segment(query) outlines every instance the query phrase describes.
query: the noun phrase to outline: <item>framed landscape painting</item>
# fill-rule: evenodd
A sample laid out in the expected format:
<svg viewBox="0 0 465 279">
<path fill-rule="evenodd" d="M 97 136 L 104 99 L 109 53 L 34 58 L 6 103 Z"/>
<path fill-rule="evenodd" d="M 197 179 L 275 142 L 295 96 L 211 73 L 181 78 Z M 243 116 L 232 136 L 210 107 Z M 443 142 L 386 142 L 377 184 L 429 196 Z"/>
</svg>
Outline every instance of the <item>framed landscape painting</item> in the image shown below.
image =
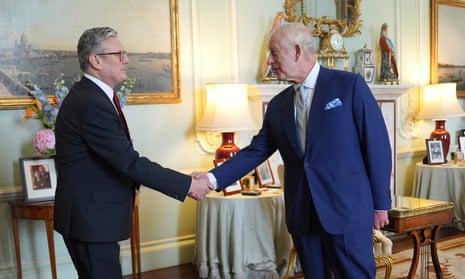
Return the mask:
<svg viewBox="0 0 465 279">
<path fill-rule="evenodd" d="M 0 0 L 0 109 L 11 109 L 22 108 L 33 100 L 24 84 L 29 79 L 48 95 L 53 96 L 53 81 L 62 74 L 66 86 L 70 88 L 73 83 L 81 78 L 82 74 L 77 60 L 76 47 L 80 35 L 87 29 L 99 26 L 109 26 L 118 31 L 118 36 L 128 54 L 130 62 L 127 67 L 128 78 L 135 78 L 136 82 L 127 100 L 128 104 L 180 103 L 178 27 L 178 0 L 168 0 L 148 1 L 144 0 L 122 1 L 105 0 L 95 1 L 89 0 L 75 1 L 57 0 L 53 1 L 13 0 Z"/>
<path fill-rule="evenodd" d="M 465 98 L 465 57 L 463 54 L 465 50 L 465 36 L 462 35 L 465 28 L 465 22 L 463 19 L 465 16 L 465 1 L 457 0 L 431 0 L 431 54 L 431 83 L 455 82 L 457 85 L 457 97 Z"/>
</svg>

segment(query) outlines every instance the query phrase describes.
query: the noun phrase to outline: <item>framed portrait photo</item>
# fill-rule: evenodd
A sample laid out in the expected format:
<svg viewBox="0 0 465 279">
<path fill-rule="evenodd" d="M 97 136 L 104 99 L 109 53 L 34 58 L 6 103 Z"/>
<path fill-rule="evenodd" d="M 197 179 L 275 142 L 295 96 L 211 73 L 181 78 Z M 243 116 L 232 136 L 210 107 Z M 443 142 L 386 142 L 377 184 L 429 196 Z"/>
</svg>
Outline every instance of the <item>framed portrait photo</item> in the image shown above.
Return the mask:
<svg viewBox="0 0 465 279">
<path fill-rule="evenodd" d="M 33 157 L 29 158 L 20 158 L 19 161 L 20 169 L 22 177 L 22 182 L 24 193 L 24 198 L 26 203 L 43 201 L 54 200 L 57 181 L 55 162 L 54 158 Z"/>
<path fill-rule="evenodd" d="M 242 191 L 242 186 L 240 180 L 239 180 L 228 186 L 223 189 L 223 193 L 225 196 L 234 194 L 239 193 Z M 213 161 L 215 167 L 219 166 L 224 163 L 227 159 L 216 159 Z"/>
<path fill-rule="evenodd" d="M 260 165 L 256 168 L 256 174 L 258 182 L 260 187 L 266 187 L 270 185 L 274 185 L 275 183 L 274 175 L 273 174 L 269 160 L 266 160 Z"/>
<path fill-rule="evenodd" d="M 463 152 L 465 149 L 465 136 L 458 136 L 458 145 L 459 149 Z"/>
<path fill-rule="evenodd" d="M 426 139 L 427 155 L 428 160 L 428 164 L 442 164 L 446 162 L 444 152 L 443 154 L 442 142 L 441 140 L 431 139 Z"/>
</svg>

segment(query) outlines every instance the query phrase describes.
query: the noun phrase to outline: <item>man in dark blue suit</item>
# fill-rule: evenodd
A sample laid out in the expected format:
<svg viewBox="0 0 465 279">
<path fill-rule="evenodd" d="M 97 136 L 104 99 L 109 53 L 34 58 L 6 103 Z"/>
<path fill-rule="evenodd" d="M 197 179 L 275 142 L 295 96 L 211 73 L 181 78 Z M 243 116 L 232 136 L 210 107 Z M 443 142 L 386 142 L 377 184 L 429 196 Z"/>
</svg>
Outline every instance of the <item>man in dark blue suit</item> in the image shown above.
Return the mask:
<svg viewBox="0 0 465 279">
<path fill-rule="evenodd" d="M 306 278 L 370 279 L 375 277 L 376 269 L 373 252 L 373 229 L 379 229 L 388 224 L 387 210 L 391 207 L 390 185 L 391 169 L 391 151 L 388 134 L 381 111 L 369 88 L 361 76 L 346 72 L 324 68 L 318 64 L 312 35 L 309 28 L 300 23 L 280 24 L 270 35 L 269 46 L 270 55 L 268 61 L 279 80 L 294 83 L 272 99 L 268 104 L 262 127 L 249 145 L 225 163 L 207 173 L 218 191 L 239 179 L 279 149 L 284 163 L 284 192 L 287 226 L 292 237 Z M 301 101 L 297 101 L 304 90 L 308 95 Z M 302 101 L 304 109 L 299 108 Z"/>
<path fill-rule="evenodd" d="M 118 242 L 129 237 L 132 223 L 132 212 L 135 194 L 141 184 L 181 201 L 188 195 L 196 199 L 203 198 L 210 190 L 210 185 L 207 179 L 197 180 L 189 176 L 164 167 L 141 156 L 134 150 L 126 123 L 118 105 L 119 99 L 113 99 L 115 87 L 127 79 L 126 70 L 129 60 L 114 29 L 107 27 L 87 29 L 80 37 L 77 48 L 80 66 L 85 75 L 81 80 L 75 83 L 61 105 L 56 124 L 56 159 L 58 179 L 55 200 L 54 227 L 62 236 L 80 278 L 91 279 L 113 279 L 122 278 L 119 256 L 120 248 Z"/>
</svg>

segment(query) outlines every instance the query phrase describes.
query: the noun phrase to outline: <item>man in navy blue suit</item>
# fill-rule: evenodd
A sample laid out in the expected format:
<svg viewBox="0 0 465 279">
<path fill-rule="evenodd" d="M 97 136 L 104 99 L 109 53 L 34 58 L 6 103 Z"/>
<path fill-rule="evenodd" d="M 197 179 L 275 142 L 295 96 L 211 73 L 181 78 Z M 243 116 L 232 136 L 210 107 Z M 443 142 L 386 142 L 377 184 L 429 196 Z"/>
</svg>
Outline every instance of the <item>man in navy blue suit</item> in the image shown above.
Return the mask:
<svg viewBox="0 0 465 279">
<path fill-rule="evenodd" d="M 210 171 L 208 175 L 213 185 L 220 190 L 243 176 L 279 149 L 284 163 L 284 192 L 287 227 L 292 237 L 306 278 L 370 279 L 375 277 L 376 269 L 373 252 L 373 229 L 379 229 L 389 223 L 387 211 L 391 206 L 390 184 L 391 170 L 391 151 L 388 134 L 382 114 L 372 93 L 362 77 L 348 72 L 328 69 L 319 65 L 314 47 L 314 40 L 309 28 L 300 23 L 280 24 L 270 35 L 269 46 L 270 55 L 268 61 L 279 80 L 294 83 L 269 101 L 261 129 L 248 146 L 222 165 Z M 306 104 L 308 109 L 301 113 L 299 98 L 304 90 L 308 93 L 302 102 Z M 303 124 L 299 124 L 300 114 L 304 116 Z"/>
<path fill-rule="evenodd" d="M 119 256 L 120 248 L 117 242 L 129 238 L 132 221 L 132 212 L 135 194 L 140 185 L 144 185 L 183 202 L 187 195 L 195 199 L 203 198 L 210 190 L 210 185 L 207 179 L 198 180 L 186 175 L 164 167 L 141 156 L 133 148 L 126 122 L 118 105 L 119 101 L 114 94 L 114 88 L 127 79 L 126 70 L 129 59 L 114 29 L 107 27 L 99 27 L 86 30 L 80 37 L 77 48 L 80 67 L 84 74 L 83 78 L 75 83 L 61 105 L 56 124 L 56 159 L 58 179 L 55 200 L 54 227 L 62 236 L 80 279 L 113 279 L 122 278 Z"/>
</svg>

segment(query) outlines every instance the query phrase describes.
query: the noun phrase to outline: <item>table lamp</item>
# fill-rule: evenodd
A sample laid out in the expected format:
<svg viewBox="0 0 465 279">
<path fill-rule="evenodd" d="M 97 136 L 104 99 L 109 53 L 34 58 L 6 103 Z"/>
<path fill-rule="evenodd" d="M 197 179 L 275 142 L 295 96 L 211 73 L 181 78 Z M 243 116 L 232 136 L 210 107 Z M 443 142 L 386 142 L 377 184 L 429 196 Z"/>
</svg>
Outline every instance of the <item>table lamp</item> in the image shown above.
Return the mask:
<svg viewBox="0 0 465 279">
<path fill-rule="evenodd" d="M 206 84 L 206 109 L 204 114 L 197 126 L 197 130 L 216 132 L 221 132 L 222 136 L 222 145 L 216 150 L 215 159 L 228 159 L 236 154 L 241 149 L 234 144 L 234 134 L 238 131 L 253 130 L 259 128 L 256 122 L 252 117 L 249 109 L 248 98 L 248 84 L 219 83 L 221 84 Z"/>
<path fill-rule="evenodd" d="M 418 119 L 431 119 L 435 120 L 435 130 L 430 134 L 430 139 L 442 140 L 444 158 L 448 154 L 450 143 L 450 134 L 445 128 L 446 118 L 465 116 L 465 112 L 458 103 L 456 96 L 456 83 L 440 83 L 436 84 L 428 85 L 424 87 L 423 100 L 420 110 L 417 116 Z"/>
</svg>

